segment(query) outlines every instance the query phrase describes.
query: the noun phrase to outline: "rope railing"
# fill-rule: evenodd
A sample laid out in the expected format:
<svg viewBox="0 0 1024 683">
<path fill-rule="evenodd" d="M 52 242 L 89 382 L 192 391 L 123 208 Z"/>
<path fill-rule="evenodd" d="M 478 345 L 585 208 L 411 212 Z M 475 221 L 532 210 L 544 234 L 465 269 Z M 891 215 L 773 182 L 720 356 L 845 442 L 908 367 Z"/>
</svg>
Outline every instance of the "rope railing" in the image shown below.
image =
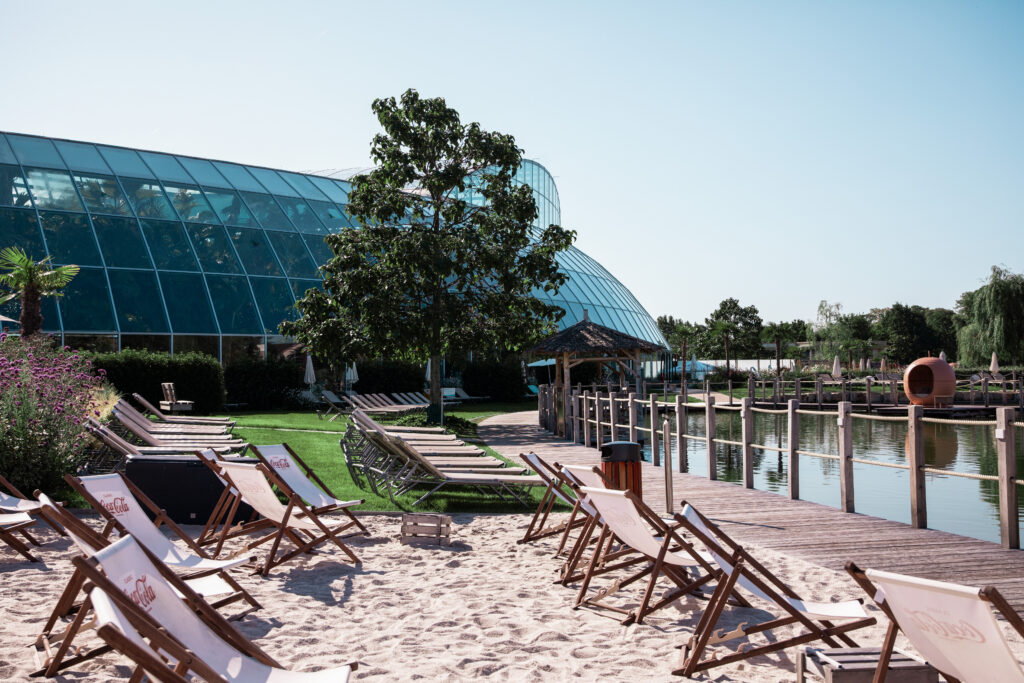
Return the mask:
<svg viewBox="0 0 1024 683">
<path fill-rule="evenodd" d="M 837 416 L 837 411 L 829 411 L 813 410 L 797 409 L 795 412 L 799 415 L 817 416 L 819 417 L 824 416 L 833 418 Z"/>
<path fill-rule="evenodd" d="M 799 455 L 814 457 L 821 459 L 834 460 L 840 460 L 840 456 L 836 455 L 800 450 L 799 449 L 795 452 Z"/>
<path fill-rule="evenodd" d="M 788 452 L 788 448 L 776 447 L 761 444 L 751 443 L 751 447 L 755 449 L 759 449 L 772 451 L 777 452 Z"/>
<path fill-rule="evenodd" d="M 717 410 L 730 411 L 737 412 L 743 409 L 738 405 L 732 405 L 734 406 L 719 404 L 715 403 L 713 407 Z"/>
<path fill-rule="evenodd" d="M 978 420 L 956 419 L 939 418 L 929 417 L 925 417 L 920 420 L 925 423 L 940 424 L 945 424 L 967 426 L 996 426 L 996 420 Z"/>
<path fill-rule="evenodd" d="M 744 445 L 742 441 L 738 441 L 715 438 L 714 440 L 716 444 L 722 444 L 741 447 Z"/>
<path fill-rule="evenodd" d="M 885 467 L 896 469 L 907 470 L 911 469 L 909 465 L 897 463 L 888 463 L 881 461 L 861 458 L 851 457 L 852 462 L 861 464 Z"/>
<path fill-rule="evenodd" d="M 925 473 L 977 480 L 990 481 L 999 481 L 999 477 L 995 475 L 987 475 L 975 473 L 951 471 L 938 468 L 926 467 L 921 467 L 920 470 Z"/>
<path fill-rule="evenodd" d="M 768 414 L 787 414 L 789 410 L 785 409 L 774 409 L 756 408 L 752 407 L 751 411 L 755 413 Z"/>
<path fill-rule="evenodd" d="M 851 413 L 852 418 L 871 421 L 907 423 L 908 419 L 907 417 L 891 416 L 886 416 L 862 413 Z"/>
</svg>

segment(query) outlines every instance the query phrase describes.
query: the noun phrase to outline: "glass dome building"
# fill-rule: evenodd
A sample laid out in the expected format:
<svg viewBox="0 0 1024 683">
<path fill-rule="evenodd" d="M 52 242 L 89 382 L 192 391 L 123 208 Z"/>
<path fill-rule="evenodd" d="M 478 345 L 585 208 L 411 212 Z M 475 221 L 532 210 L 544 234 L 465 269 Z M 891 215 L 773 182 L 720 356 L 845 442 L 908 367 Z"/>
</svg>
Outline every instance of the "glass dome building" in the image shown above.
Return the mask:
<svg viewBox="0 0 1024 683">
<path fill-rule="evenodd" d="M 332 256 L 322 237 L 352 226 L 345 210 L 350 183 L 328 175 L 299 173 L 207 159 L 27 135 L 0 132 L 0 248 L 17 245 L 37 259 L 49 254 L 56 264 L 76 263 L 81 270 L 59 299 L 43 299 L 44 330 L 62 337 L 65 344 L 79 348 L 110 350 L 141 348 L 174 352 L 204 351 L 227 363 L 245 356 L 262 356 L 289 342 L 277 333 L 278 324 L 297 315 L 292 303 L 307 289 L 318 285 L 317 266 Z M 563 328 L 582 320 L 584 308 L 596 322 L 660 344 L 665 343 L 653 319 L 621 283 L 582 251 L 573 248 L 558 257 L 570 279 L 556 297 L 534 293 L 564 308 Z M 542 165 L 526 160 L 516 178 L 534 189 L 539 211 L 537 226 L 561 222 L 556 184 Z M 0 314 L 16 320 L 19 312 L 16 300 L 0 306 Z M 9 331 L 18 331 L 15 323 L 3 323 Z"/>
</svg>

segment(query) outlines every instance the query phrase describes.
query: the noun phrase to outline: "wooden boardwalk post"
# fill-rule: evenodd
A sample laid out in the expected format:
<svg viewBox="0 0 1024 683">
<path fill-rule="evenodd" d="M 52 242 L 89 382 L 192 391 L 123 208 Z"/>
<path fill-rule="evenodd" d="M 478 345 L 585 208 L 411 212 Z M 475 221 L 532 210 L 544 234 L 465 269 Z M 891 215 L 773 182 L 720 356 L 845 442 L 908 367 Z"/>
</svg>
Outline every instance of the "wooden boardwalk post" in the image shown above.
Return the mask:
<svg viewBox="0 0 1024 683">
<path fill-rule="evenodd" d="M 628 437 L 630 442 L 637 442 L 637 411 L 636 394 L 631 391 L 628 395 Z"/>
<path fill-rule="evenodd" d="M 688 458 L 686 436 L 688 426 L 686 400 L 685 396 L 677 395 L 675 399 L 676 432 L 677 444 L 677 459 L 678 469 L 680 473 L 684 473 L 688 472 Z"/>
<path fill-rule="evenodd" d="M 729 400 L 729 406 L 733 405 L 733 382 L 731 378 L 727 382 L 727 388 Z"/>
<path fill-rule="evenodd" d="M 673 498 L 673 489 L 671 459 L 671 441 L 670 426 L 668 417 L 663 418 L 662 427 L 662 438 L 664 465 L 665 496 L 666 502 L 665 513 L 672 514 L 674 505 Z"/>
<path fill-rule="evenodd" d="M 583 428 L 584 444 L 588 449 L 592 445 L 590 413 L 591 400 L 591 394 L 589 390 L 584 392 L 583 399 L 584 410 L 583 411 Z"/>
<path fill-rule="evenodd" d="M 845 512 L 851 513 L 855 512 L 854 493 L 854 485 L 852 453 L 852 422 L 851 418 L 852 406 L 851 402 L 843 400 L 839 404 L 837 423 L 839 430 L 839 442 L 841 502 L 840 508 Z"/>
<path fill-rule="evenodd" d="M 866 380 L 866 397 L 867 411 L 870 412 L 871 410 L 872 396 L 872 380 L 869 376 Z"/>
<path fill-rule="evenodd" d="M 651 445 L 652 463 L 655 467 L 660 465 L 660 455 L 658 433 L 659 429 L 658 420 L 658 402 L 656 394 L 650 394 L 650 427 Z"/>
<path fill-rule="evenodd" d="M 802 398 L 802 382 L 801 378 L 797 377 L 794 383 L 794 390 L 795 394 L 794 398 L 799 402 Z"/>
<path fill-rule="evenodd" d="M 925 465 L 924 437 L 921 419 L 923 415 L 923 407 L 919 405 L 909 405 L 908 410 L 908 445 L 907 462 L 909 467 L 910 483 L 911 525 L 918 528 L 927 528 L 927 511 L 925 474 L 922 469 Z"/>
<path fill-rule="evenodd" d="M 706 417 L 706 447 L 708 466 L 708 478 L 712 480 L 717 480 L 717 453 L 715 445 L 715 433 L 716 429 L 715 420 L 714 397 L 709 394 L 706 397 L 705 409 Z"/>
<path fill-rule="evenodd" d="M 1015 408 L 997 408 L 995 435 L 998 459 L 1000 534 L 1002 548 L 1018 549 L 1020 545 L 1018 501 L 1016 446 Z"/>
<path fill-rule="evenodd" d="M 989 386 L 989 381 L 987 377 L 982 379 L 982 389 L 984 401 L 984 405 L 987 409 L 990 405 Z"/>
<path fill-rule="evenodd" d="M 754 401 L 748 396 L 741 399 L 741 429 L 742 451 L 743 483 L 745 488 L 754 488 L 754 480 L 753 447 L 753 425 L 754 415 L 751 409 Z"/>
<path fill-rule="evenodd" d="M 603 420 L 603 405 L 602 392 L 598 390 L 595 395 L 595 415 L 596 419 L 595 426 L 595 448 L 600 449 L 603 443 L 603 428 L 602 424 Z"/>
<path fill-rule="evenodd" d="M 756 384 L 753 376 L 748 375 L 747 384 L 747 396 L 749 397 L 754 401 L 756 401 Z"/>
<path fill-rule="evenodd" d="M 545 420 L 545 397 L 546 385 L 539 385 L 537 397 L 538 405 L 538 425 L 542 428 L 546 427 Z"/>
<path fill-rule="evenodd" d="M 815 383 L 816 387 L 817 401 L 818 408 L 820 409 L 822 405 L 823 399 L 823 384 L 821 378 L 816 378 Z"/>
<path fill-rule="evenodd" d="M 790 499 L 796 500 L 800 498 L 799 489 L 799 451 L 800 415 L 796 412 L 799 408 L 799 400 L 793 399 L 788 402 L 787 411 L 787 427 L 788 439 L 787 443 L 788 469 L 788 491 Z"/>
<path fill-rule="evenodd" d="M 610 433 L 610 441 L 618 441 L 618 413 L 617 392 L 612 391 L 609 395 L 609 411 Z"/>
</svg>

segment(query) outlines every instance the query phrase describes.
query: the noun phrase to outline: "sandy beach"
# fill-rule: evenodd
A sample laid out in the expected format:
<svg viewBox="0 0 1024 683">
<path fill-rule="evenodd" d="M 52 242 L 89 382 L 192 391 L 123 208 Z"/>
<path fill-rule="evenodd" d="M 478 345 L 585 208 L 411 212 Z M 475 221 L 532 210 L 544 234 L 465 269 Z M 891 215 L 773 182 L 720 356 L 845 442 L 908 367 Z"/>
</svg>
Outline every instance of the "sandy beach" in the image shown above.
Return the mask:
<svg viewBox="0 0 1024 683">
<path fill-rule="evenodd" d="M 343 561 L 341 552 L 326 550 L 279 567 L 266 580 L 239 570 L 232 573 L 265 607 L 235 623 L 243 633 L 292 670 L 313 670 L 359 661 L 355 679 L 386 680 L 466 680 L 490 676 L 497 680 L 669 680 L 680 651 L 674 647 L 685 640 L 695 625 L 704 602 L 689 598 L 651 616 L 645 624 L 622 627 L 615 612 L 571 608 L 576 591 L 553 583 L 560 562 L 553 557 L 555 544 L 551 539 L 517 546 L 528 515 L 453 515 L 453 545 L 449 548 L 414 548 L 399 543 L 400 517 L 380 514 L 362 517 L 374 536 L 351 540 L 363 563 L 358 568 Z M 5 548 L 0 555 L 0 608 L 4 616 L 0 630 L 0 680 L 24 680 L 35 668 L 30 646 L 71 573 L 69 541 L 47 530 L 38 531 L 47 542 L 38 552 L 43 564 L 23 562 Z M 859 597 L 857 588 L 848 576 L 767 550 L 757 550 L 764 563 L 808 599 L 827 600 Z M 794 680 L 796 649 L 713 670 L 696 680 L 765 682 Z M 126 680 L 132 671 L 127 659 L 111 652 L 62 673 L 61 681 Z M 729 609 L 723 626 L 763 619 L 767 613 L 759 609 Z M 637 605 L 643 589 L 638 584 L 615 595 L 616 605 Z M 880 644 L 885 625 L 878 625 L 857 634 L 859 644 Z M 1019 657 L 1024 645 L 1012 641 Z"/>
</svg>

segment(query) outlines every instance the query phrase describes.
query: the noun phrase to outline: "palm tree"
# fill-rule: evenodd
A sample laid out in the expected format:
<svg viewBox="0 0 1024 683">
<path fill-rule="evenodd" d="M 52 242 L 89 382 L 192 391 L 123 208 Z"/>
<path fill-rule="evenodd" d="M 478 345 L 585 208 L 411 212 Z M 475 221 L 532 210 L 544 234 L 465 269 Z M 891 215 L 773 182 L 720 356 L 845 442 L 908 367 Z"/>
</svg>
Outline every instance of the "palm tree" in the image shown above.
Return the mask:
<svg viewBox="0 0 1024 683">
<path fill-rule="evenodd" d="M 28 336 L 38 332 L 42 328 L 41 297 L 46 296 L 61 296 L 60 290 L 68 284 L 77 274 L 80 268 L 76 265 L 52 266 L 51 258 L 47 257 L 37 262 L 31 259 L 23 249 L 16 247 L 9 247 L 0 251 L 0 272 L 0 284 L 0 288 L 8 290 L 10 294 L 0 295 L 0 305 L 20 295 L 21 299 L 21 312 L 19 321 L 22 336 Z"/>
</svg>

